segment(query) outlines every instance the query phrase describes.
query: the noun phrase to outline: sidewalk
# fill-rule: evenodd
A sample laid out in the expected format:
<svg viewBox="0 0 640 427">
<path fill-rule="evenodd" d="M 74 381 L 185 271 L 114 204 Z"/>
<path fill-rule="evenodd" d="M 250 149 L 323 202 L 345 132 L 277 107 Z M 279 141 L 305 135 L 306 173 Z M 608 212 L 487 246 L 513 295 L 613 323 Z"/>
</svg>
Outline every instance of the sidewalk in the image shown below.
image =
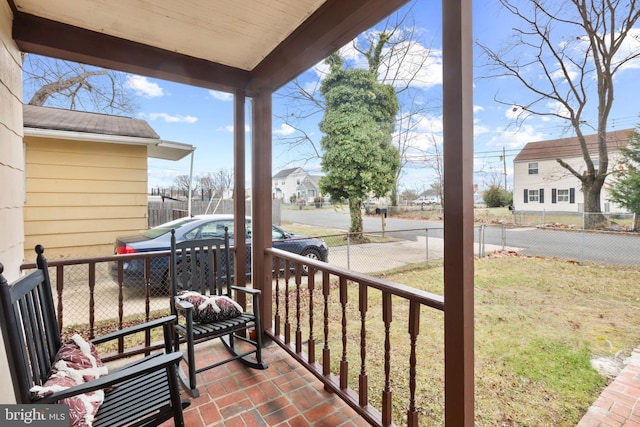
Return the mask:
<svg viewBox="0 0 640 427">
<path fill-rule="evenodd" d="M 576 427 L 640 427 L 640 346 L 633 351 L 626 366 L 612 383 L 607 386 L 600 396 L 592 405 Z"/>
</svg>

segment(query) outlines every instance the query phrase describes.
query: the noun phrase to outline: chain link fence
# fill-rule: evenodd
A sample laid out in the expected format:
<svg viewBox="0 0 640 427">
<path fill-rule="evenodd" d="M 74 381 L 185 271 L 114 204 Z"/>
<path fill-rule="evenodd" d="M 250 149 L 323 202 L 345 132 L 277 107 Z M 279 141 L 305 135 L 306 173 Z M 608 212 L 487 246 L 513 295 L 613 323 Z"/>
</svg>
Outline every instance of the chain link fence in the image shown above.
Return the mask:
<svg viewBox="0 0 640 427">
<path fill-rule="evenodd" d="M 535 212 L 527 211 L 513 210 L 511 222 L 515 225 L 522 226 L 546 228 L 567 229 L 595 230 L 604 231 L 633 231 L 636 215 L 632 213 L 588 213 L 578 212 L 572 213 L 568 212 L 540 211 Z"/>
<path fill-rule="evenodd" d="M 158 262 L 168 259 L 168 252 L 144 254 L 147 258 L 122 261 L 127 255 L 85 260 L 50 260 L 51 276 L 56 304 L 62 306 L 60 323 L 72 332 L 77 325 L 89 325 L 91 336 L 114 330 L 121 326 L 165 315 L 169 311 L 167 270 L 158 267 Z M 538 217 L 516 213 L 517 222 L 475 226 L 474 231 L 474 255 L 480 258 L 497 251 L 515 251 L 524 255 L 553 257 L 575 261 L 582 264 L 591 262 L 640 267 L 640 234 L 585 230 L 577 226 L 557 226 Z M 444 229 L 440 228 L 421 228 L 359 234 L 347 233 L 319 236 L 329 247 L 329 264 L 357 272 L 374 275 L 417 265 L 428 266 L 444 257 Z M 121 264 L 139 262 L 139 274 L 118 276 L 117 258 Z M 619 221 L 631 221 L 633 219 L 620 217 Z M 577 225 L 582 216 L 574 216 Z M 145 285 L 145 273 L 150 286 Z M 544 216 L 547 221 L 553 216 Z"/>
<path fill-rule="evenodd" d="M 118 262 L 108 260 L 113 257 L 71 260 L 49 260 L 49 274 L 51 279 L 53 295 L 58 314 L 58 320 L 64 335 L 68 336 L 79 330 L 86 331 L 90 338 L 110 332 L 132 324 L 138 324 L 148 320 L 164 316 L 169 313 L 168 289 L 165 275 L 154 270 L 149 276 L 150 286 L 146 286 L 141 275 L 140 279 L 128 277 L 126 282 L 118 279 Z M 147 260 L 157 259 L 168 256 L 160 253 L 149 253 Z M 22 268 L 35 268 L 35 265 L 26 265 Z"/>
</svg>

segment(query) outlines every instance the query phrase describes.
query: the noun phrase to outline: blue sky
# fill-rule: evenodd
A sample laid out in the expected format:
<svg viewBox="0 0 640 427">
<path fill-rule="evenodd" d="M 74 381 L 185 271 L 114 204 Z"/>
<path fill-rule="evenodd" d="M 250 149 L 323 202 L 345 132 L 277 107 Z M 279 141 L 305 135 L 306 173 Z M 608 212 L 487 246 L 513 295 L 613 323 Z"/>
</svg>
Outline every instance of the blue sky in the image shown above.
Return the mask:
<svg viewBox="0 0 640 427">
<path fill-rule="evenodd" d="M 162 139 L 195 145 L 194 175 L 233 169 L 233 100 L 232 95 L 140 76 L 127 75 L 128 87 L 134 92 L 139 109 L 136 117 L 147 120 Z M 500 156 L 505 149 L 508 180 L 511 187 L 512 159 L 527 142 L 571 136 L 560 121 L 538 117 L 529 118 L 520 126 L 513 126 L 514 108 L 494 102 L 495 95 L 517 99 L 517 95 L 525 93 L 519 84 L 507 79 L 479 77 L 486 74 L 485 59 L 478 55 L 475 59 L 474 99 L 475 127 L 474 135 L 476 182 L 483 189 L 497 179 L 503 182 L 503 161 Z M 401 13 L 411 6 L 417 37 L 409 52 L 417 58 L 428 57 L 410 91 L 421 110 L 413 116 L 417 131 L 412 134 L 413 146 L 434 154 L 433 144 L 438 144 L 438 151 L 442 153 L 441 126 L 442 67 L 441 18 L 440 2 L 420 0 L 409 4 Z M 282 94 L 288 92 L 286 86 L 274 96 L 274 132 L 273 165 L 274 173 L 285 167 L 301 166 L 315 174 L 321 174 L 319 159 L 311 157 L 312 145 L 293 147 L 285 142 L 298 135 L 281 118 L 301 108 Z M 474 5 L 474 39 L 497 50 L 508 43 L 512 27 L 516 26 L 511 15 L 500 9 L 499 2 L 492 0 L 475 0 Z M 638 82 L 639 61 L 619 73 L 616 79 L 616 99 L 609 126 L 610 130 L 632 128 L 640 122 L 638 103 L 640 88 Z M 176 176 L 189 174 L 190 157 L 177 162 L 149 159 L 149 187 L 169 187 Z M 407 165 L 399 187 L 422 192 L 435 180 L 433 168 L 419 161 Z M 323 116 L 317 114 L 298 124 L 317 146 L 321 137 L 317 124 Z M 317 84 L 323 73 L 323 64 L 299 76 L 299 83 L 307 88 Z M 362 57 L 349 45 L 341 51 L 351 64 L 362 64 Z M 247 145 L 251 142 L 250 129 L 247 125 Z M 361 47 L 367 47 L 361 37 L 356 43 Z M 426 157 L 416 153 L 411 158 L 418 159 Z M 595 113 L 591 111 L 590 120 L 595 123 Z M 407 95 L 400 102 L 408 105 Z M 397 76 L 405 71 L 393 69 Z"/>
</svg>

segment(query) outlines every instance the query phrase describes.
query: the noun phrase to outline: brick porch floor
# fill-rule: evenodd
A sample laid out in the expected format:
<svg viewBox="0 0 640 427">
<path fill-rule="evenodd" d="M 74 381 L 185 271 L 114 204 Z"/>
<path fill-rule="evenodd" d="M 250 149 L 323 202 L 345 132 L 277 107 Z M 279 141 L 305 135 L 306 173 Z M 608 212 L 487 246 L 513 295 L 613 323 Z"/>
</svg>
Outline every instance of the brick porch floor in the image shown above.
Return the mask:
<svg viewBox="0 0 640 427">
<path fill-rule="evenodd" d="M 201 397 L 192 400 L 190 407 L 185 411 L 185 422 L 188 427 L 215 426 L 234 427 L 285 427 L 324 426 L 328 427 L 365 426 L 369 425 L 340 399 L 324 390 L 321 383 L 274 343 L 264 350 L 264 359 L 270 366 L 265 370 L 254 370 L 246 368 L 238 360 L 197 375 Z M 640 427 L 640 346 L 632 354 L 627 365 L 618 376 L 603 392 L 580 421 L 576 427 Z M 198 348 L 197 359 L 206 357 L 220 360 L 228 354 L 220 342 Z M 173 422 L 166 422 L 163 427 L 172 426 Z"/>
<path fill-rule="evenodd" d="M 640 346 L 632 354 L 627 365 L 620 373 L 612 383 L 608 385 L 601 395 L 593 404 L 579 423 L 577 427 L 640 427 Z"/>
<path fill-rule="evenodd" d="M 212 426 L 247 427 L 260 426 L 269 427 L 273 426 L 284 427 L 323 426 L 329 427 L 348 426 L 369 426 L 366 422 L 338 397 L 325 391 L 321 382 L 299 364 L 277 345 L 272 344 L 263 351 L 263 358 L 269 366 L 266 370 L 255 370 L 244 367 L 240 362 L 234 361 L 213 369 L 198 374 L 198 385 L 201 395 L 192 401 L 184 414 L 186 427 Z M 208 357 L 220 360 L 228 355 L 222 344 L 213 342 L 197 350 L 196 359 Z M 172 426 L 173 422 L 166 422 L 163 426 Z"/>
</svg>

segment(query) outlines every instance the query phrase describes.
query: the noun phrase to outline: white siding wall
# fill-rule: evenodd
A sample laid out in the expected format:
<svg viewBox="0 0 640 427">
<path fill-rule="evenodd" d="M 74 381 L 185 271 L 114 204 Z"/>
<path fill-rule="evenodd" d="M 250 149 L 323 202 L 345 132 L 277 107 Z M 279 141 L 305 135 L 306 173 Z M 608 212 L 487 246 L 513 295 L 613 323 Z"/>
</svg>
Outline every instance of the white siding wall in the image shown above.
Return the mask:
<svg viewBox="0 0 640 427">
<path fill-rule="evenodd" d="M 275 192 L 275 188 L 279 188 L 284 196 L 282 198 L 285 203 L 290 203 L 290 197 L 293 195 L 297 195 L 298 181 L 302 182 L 307 175 L 307 173 L 301 168 L 297 168 L 297 170 L 293 172 L 289 175 L 287 177 L 274 179 L 272 181 L 272 191 Z"/>
<path fill-rule="evenodd" d="M 24 154 L 22 140 L 23 131 L 22 102 L 21 56 L 11 37 L 12 21 L 12 13 L 6 1 L 0 0 L 0 182 L 2 186 L 0 193 L 0 261 L 4 266 L 4 276 L 11 281 L 18 277 L 23 255 L 24 236 L 23 227 L 24 179 Z M 4 341 L 0 338 L 0 378 L 5 379 L 5 384 L 0 389 L 0 403 L 15 403 L 15 396 L 8 380 L 11 374 L 8 370 Z"/>
<path fill-rule="evenodd" d="M 582 211 L 584 200 L 580 181 L 561 166 L 554 160 L 546 160 L 514 162 L 514 205 L 517 210 L 532 211 L 543 211 L 577 212 Z M 601 193 L 601 208 L 603 212 L 607 211 L 604 204 L 608 204 L 608 211 L 613 212 L 625 212 L 625 210 L 607 200 L 608 194 L 606 183 Z M 535 190 L 543 192 L 544 201 L 524 203 L 525 191 Z M 559 201 L 556 196 L 556 203 L 553 202 L 553 190 L 568 190 L 573 193 L 572 201 Z M 563 159 L 576 170 L 580 172 L 584 170 L 584 160 L 580 157 Z M 616 166 L 619 160 L 619 153 L 611 153 L 609 161 L 610 169 Z M 529 164 L 538 162 L 538 174 L 529 175 Z"/>
</svg>

